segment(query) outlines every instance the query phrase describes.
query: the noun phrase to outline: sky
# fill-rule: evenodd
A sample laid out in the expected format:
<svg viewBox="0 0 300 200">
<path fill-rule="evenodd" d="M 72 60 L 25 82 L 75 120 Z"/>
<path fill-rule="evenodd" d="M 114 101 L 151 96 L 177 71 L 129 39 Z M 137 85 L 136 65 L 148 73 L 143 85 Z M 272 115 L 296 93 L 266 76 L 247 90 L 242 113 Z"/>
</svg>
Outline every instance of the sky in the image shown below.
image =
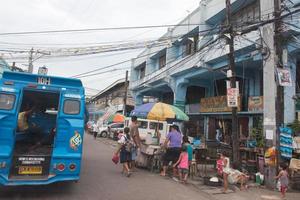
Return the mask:
<svg viewBox="0 0 300 200">
<path fill-rule="evenodd" d="M 1 33 L 16 32 L 57 30 L 118 27 L 143 26 L 169 24 L 176 24 L 196 8 L 201 0 L 110 0 L 10 0 L 0 0 L 1 4 L 0 11 L 0 50 L 10 50 L 10 53 L 0 51 L 0 55 L 11 65 L 13 61 L 18 66 L 25 69 L 28 67 L 28 59 L 29 51 L 32 47 L 36 50 L 45 53 L 49 50 L 54 48 L 71 47 L 84 47 L 102 43 L 112 43 L 116 44 L 116 41 L 148 40 L 157 38 L 166 32 L 167 28 L 136 29 L 100 31 L 69 33 L 35 34 L 21 35 L 1 35 Z M 51 75 L 69 77 L 92 70 L 130 59 L 136 56 L 142 49 L 137 50 L 122 51 L 84 56 L 53 58 L 48 58 L 39 54 L 33 54 L 35 73 L 38 68 L 45 65 L 49 70 L 48 74 Z M 86 89 L 88 95 L 92 95 L 103 89 L 118 79 L 125 77 L 125 71 L 130 68 L 130 62 L 109 69 L 118 69 L 111 72 L 83 78 L 81 79 Z M 25 52 L 21 58 L 16 52 L 21 50 Z"/>
</svg>

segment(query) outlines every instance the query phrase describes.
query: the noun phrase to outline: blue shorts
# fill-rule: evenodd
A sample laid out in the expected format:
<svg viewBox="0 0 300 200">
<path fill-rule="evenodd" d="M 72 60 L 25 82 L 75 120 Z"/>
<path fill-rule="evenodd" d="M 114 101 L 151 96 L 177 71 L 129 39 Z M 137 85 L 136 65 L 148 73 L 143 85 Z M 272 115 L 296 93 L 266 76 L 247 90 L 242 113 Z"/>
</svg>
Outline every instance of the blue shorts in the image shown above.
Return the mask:
<svg viewBox="0 0 300 200">
<path fill-rule="evenodd" d="M 120 154 L 120 163 L 124 163 L 132 161 L 131 160 L 131 153 L 125 150 L 126 149 L 121 149 Z"/>
<path fill-rule="evenodd" d="M 133 147 L 131 153 L 131 160 L 134 161 L 136 159 L 137 155 L 137 148 L 135 147 Z"/>
</svg>

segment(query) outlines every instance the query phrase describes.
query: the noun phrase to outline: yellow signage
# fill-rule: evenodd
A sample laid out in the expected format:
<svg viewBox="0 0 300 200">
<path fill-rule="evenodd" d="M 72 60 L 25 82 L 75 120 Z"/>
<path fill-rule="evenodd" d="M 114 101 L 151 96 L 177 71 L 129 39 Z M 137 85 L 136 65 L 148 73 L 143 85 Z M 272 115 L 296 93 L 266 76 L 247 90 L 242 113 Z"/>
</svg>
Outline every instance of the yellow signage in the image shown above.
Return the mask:
<svg viewBox="0 0 300 200">
<path fill-rule="evenodd" d="M 20 166 L 19 169 L 19 174 L 22 175 L 31 175 L 42 174 L 42 167 L 40 166 Z"/>
</svg>

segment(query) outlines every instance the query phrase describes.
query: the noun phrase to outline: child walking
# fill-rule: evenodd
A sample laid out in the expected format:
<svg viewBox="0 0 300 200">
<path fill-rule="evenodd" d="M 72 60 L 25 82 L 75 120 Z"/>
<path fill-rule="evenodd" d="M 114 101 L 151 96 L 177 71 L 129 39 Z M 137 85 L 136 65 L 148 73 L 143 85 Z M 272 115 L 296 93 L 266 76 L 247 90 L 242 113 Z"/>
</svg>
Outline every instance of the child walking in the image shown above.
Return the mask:
<svg viewBox="0 0 300 200">
<path fill-rule="evenodd" d="M 191 165 L 193 158 L 193 148 L 188 139 L 188 136 L 183 136 L 183 146 L 184 144 L 187 148 L 188 158 L 189 162 L 189 166 Z"/>
<path fill-rule="evenodd" d="M 278 175 L 278 176 L 275 177 L 275 179 L 279 179 L 280 181 L 281 186 L 280 188 L 281 194 L 283 199 L 285 199 L 285 195 L 288 188 L 288 185 L 289 181 L 288 176 L 287 165 L 284 163 L 283 162 L 280 166 L 280 171 Z"/>
<path fill-rule="evenodd" d="M 127 127 L 124 128 L 124 133 L 123 133 L 118 141 L 119 146 L 115 154 L 120 154 L 120 163 L 123 164 L 123 168 L 122 172 L 124 175 L 125 173 L 127 177 L 130 177 L 131 173 L 129 166 L 129 164 L 131 161 L 131 151 L 132 143 L 129 132 L 131 130 Z"/>
<path fill-rule="evenodd" d="M 174 168 L 178 166 L 179 172 L 179 177 L 181 182 L 186 184 L 187 183 L 187 179 L 189 170 L 189 162 L 188 157 L 187 146 L 185 145 L 183 145 L 181 151 L 180 156 L 178 160 L 173 166 Z"/>
</svg>

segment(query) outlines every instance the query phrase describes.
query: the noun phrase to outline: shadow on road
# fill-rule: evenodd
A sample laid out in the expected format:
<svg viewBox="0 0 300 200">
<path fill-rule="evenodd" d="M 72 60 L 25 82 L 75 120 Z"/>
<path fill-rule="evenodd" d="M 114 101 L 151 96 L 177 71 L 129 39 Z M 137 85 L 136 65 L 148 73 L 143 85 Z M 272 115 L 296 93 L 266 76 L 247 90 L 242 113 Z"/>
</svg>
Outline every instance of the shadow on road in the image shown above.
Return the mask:
<svg viewBox="0 0 300 200">
<path fill-rule="evenodd" d="M 26 198 L 30 199 L 35 198 L 41 198 L 47 199 L 52 197 L 56 197 L 58 193 L 62 196 L 67 196 L 72 192 L 74 187 L 76 186 L 76 182 L 58 182 L 60 183 L 55 183 L 48 185 L 39 185 L 33 186 L 35 185 L 27 186 L 0 186 L 0 199 L 6 198 L 9 199 L 21 199 Z"/>
</svg>

